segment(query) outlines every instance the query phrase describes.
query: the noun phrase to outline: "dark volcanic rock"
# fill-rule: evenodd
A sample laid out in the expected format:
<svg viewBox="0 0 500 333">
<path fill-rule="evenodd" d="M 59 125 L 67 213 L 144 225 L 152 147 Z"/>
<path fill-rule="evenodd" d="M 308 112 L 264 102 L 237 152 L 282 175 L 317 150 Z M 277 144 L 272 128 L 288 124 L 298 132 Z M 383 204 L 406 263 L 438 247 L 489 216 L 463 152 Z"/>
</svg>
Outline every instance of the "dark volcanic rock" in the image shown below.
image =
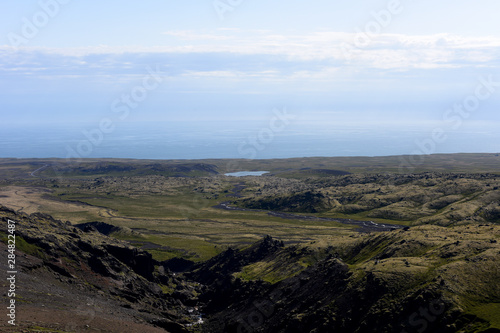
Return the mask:
<svg viewBox="0 0 500 333">
<path fill-rule="evenodd" d="M 126 243 L 115 240 L 97 232 L 84 232 L 44 214 L 34 214 L 30 216 L 0 207 L 0 215 L 2 219 L 1 230 L 5 233 L 6 219 L 16 220 L 16 234 L 24 243 L 22 250 L 41 259 L 41 264 L 32 267 L 28 273 L 34 279 L 41 275 L 44 279 L 43 286 L 53 288 L 49 296 L 45 296 L 43 307 L 51 308 L 52 297 L 62 292 L 68 294 L 67 299 L 68 304 L 72 304 L 71 294 L 85 295 L 89 299 L 103 298 L 111 308 L 105 310 L 110 314 L 117 313 L 131 320 L 140 320 L 143 324 L 155 320 L 156 325 L 164 328 L 168 327 L 170 332 L 185 332 L 185 324 L 190 323 L 187 314 L 187 309 L 177 297 L 164 295 L 161 287 L 157 283 L 157 279 L 167 283 L 171 279 L 167 276 L 159 276 L 155 269 L 156 263 L 149 253 L 130 246 Z M 37 296 L 23 291 L 23 298 L 28 300 Z M 179 296 L 186 297 L 182 285 L 179 290 Z M 54 305 L 53 312 L 59 311 L 61 305 Z M 18 248 L 18 256 L 22 255 L 21 248 Z M 194 296 L 196 291 L 188 289 Z M 118 332 L 110 329 L 105 331 Z M 121 308 L 130 310 L 122 311 Z"/>
<path fill-rule="evenodd" d="M 245 207 L 253 209 L 259 209 L 275 211 L 293 212 L 316 213 L 326 210 L 330 208 L 327 198 L 322 193 L 311 191 L 306 191 L 306 192 L 294 194 L 289 196 L 268 197 L 260 199 L 246 199 L 241 202 Z"/>
<path fill-rule="evenodd" d="M 232 273 L 237 272 L 244 266 L 261 260 L 283 248 L 284 245 L 282 241 L 273 240 L 271 236 L 266 236 L 263 240 L 242 251 L 237 251 L 230 248 L 222 253 L 211 259 L 194 267 L 189 276 L 199 282 L 208 285 L 212 285 L 230 277 Z"/>
<path fill-rule="evenodd" d="M 163 267 L 168 269 L 173 272 L 184 272 L 192 268 L 194 264 L 194 262 L 183 258 L 173 258 L 162 262 L 161 264 Z"/>
<path fill-rule="evenodd" d="M 96 231 L 108 236 L 109 235 L 114 232 L 117 232 L 123 229 L 103 222 L 87 222 L 89 223 L 84 223 L 75 225 L 75 228 L 76 227 L 85 232 L 94 232 Z"/>
<path fill-rule="evenodd" d="M 156 262 L 153 259 L 151 254 L 147 252 L 138 250 L 137 248 L 132 248 L 114 245 L 105 245 L 104 247 L 107 252 L 119 260 L 126 265 L 130 267 L 138 274 L 151 281 L 153 277 L 154 266 Z"/>
</svg>

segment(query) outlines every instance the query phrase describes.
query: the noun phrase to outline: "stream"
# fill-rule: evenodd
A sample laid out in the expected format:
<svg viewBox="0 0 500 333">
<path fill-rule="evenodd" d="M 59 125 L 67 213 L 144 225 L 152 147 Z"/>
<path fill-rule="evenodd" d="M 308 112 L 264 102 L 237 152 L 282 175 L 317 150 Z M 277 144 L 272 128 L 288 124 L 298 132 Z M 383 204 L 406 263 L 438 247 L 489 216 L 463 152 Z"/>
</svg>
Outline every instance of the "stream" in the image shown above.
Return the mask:
<svg viewBox="0 0 500 333">
<path fill-rule="evenodd" d="M 362 232 L 375 232 L 390 231 L 404 228 L 407 226 L 391 224 L 382 224 L 371 221 L 363 221 L 350 219 L 338 218 L 331 218 L 306 215 L 282 212 L 243 208 L 230 206 L 230 202 L 226 201 L 212 207 L 219 209 L 235 211 L 267 212 L 269 216 L 277 217 L 289 220 L 301 220 L 325 222 L 327 221 L 338 222 L 343 224 L 354 225 L 360 227 L 355 231 Z"/>
</svg>

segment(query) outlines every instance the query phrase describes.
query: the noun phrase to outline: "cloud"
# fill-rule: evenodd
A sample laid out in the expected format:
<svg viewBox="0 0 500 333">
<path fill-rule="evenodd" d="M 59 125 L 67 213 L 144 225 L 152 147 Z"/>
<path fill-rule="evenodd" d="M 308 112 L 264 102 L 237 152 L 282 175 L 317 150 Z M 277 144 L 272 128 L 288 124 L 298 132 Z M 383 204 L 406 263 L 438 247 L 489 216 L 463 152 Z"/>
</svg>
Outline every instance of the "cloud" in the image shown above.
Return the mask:
<svg viewBox="0 0 500 333">
<path fill-rule="evenodd" d="M 258 31 L 224 30 L 209 34 L 205 33 L 201 34 L 194 31 L 173 31 L 166 33 L 174 37 L 179 41 L 189 43 L 191 52 L 227 52 L 241 54 L 256 54 L 281 55 L 293 60 L 334 60 L 344 62 L 348 60 L 362 66 L 380 68 L 394 68 L 417 67 L 423 68 L 446 67 L 486 63 L 497 59 L 496 55 L 500 48 L 500 38 L 496 37 L 473 38 L 447 34 L 413 36 L 398 34 L 380 34 L 372 36 L 362 33 L 331 32 L 327 31 L 304 34 L 287 35 L 273 34 L 267 31 Z M 406 63 L 399 61 L 394 62 L 395 59 L 411 57 L 411 63 Z M 183 52 L 177 47 L 170 50 L 172 52 Z M 388 61 L 379 61 L 384 58 Z"/>
<path fill-rule="evenodd" d="M 190 31 L 169 31 L 161 33 L 164 35 L 168 35 L 180 39 L 188 41 L 197 40 L 229 40 L 233 38 L 227 35 L 204 34 L 198 34 L 194 32 Z"/>
<path fill-rule="evenodd" d="M 219 29 L 211 33 L 201 33 L 190 30 L 179 30 L 163 32 L 163 35 L 172 37 L 164 46 L 148 47 L 128 46 L 114 47 L 103 45 L 90 47 L 70 48 L 30 48 L 49 53 L 54 53 L 77 56 L 81 56 L 90 54 L 157 53 L 173 52 L 178 53 L 193 52 L 197 53 L 218 52 L 228 52 L 242 54 L 278 54 L 308 59 L 312 58 L 319 59 L 334 57 L 338 56 L 341 44 L 345 43 L 354 48 L 368 52 L 375 49 L 398 50 L 411 50 L 415 49 L 428 50 L 446 50 L 451 53 L 457 50 L 478 50 L 479 52 L 491 50 L 497 50 L 500 46 L 500 37 L 488 37 L 476 38 L 447 34 L 442 34 L 415 36 L 396 34 L 379 34 L 371 36 L 361 33 L 331 32 L 327 31 L 304 34 L 281 35 L 264 30 Z M 10 47 L 1 47 L 5 50 Z"/>
<path fill-rule="evenodd" d="M 170 46 L 146 47 L 122 47 L 100 46 L 80 48 L 43 48 L 31 47 L 16 49 L 6 46 L 0 47 L 0 71 L 23 73 L 43 72 L 57 74 L 85 75 L 100 74 L 129 74 L 143 71 L 144 66 L 153 63 L 161 63 L 171 70 L 172 75 L 195 71 L 217 72 L 224 71 L 233 71 L 239 74 L 275 71 L 277 75 L 296 76 L 301 73 L 310 72 L 312 77 L 317 77 L 324 73 L 340 67 L 350 67 L 385 70 L 440 69 L 470 67 L 497 67 L 499 63 L 500 39 L 495 37 L 473 38 L 444 34 L 421 36 L 413 36 L 393 34 L 381 34 L 371 37 L 361 34 L 325 31 L 307 34 L 284 35 L 272 34 L 267 31 L 248 31 L 220 29 L 212 33 L 199 33 L 195 31 L 168 31 L 163 34 L 174 39 Z"/>
<path fill-rule="evenodd" d="M 269 93 L 280 91 L 320 92 L 371 91 L 433 90 L 439 93 L 446 89 L 451 90 L 476 80 L 481 73 L 492 73 L 500 66 L 500 37 L 469 38 L 446 34 L 415 36 L 392 34 L 382 34 L 374 36 L 362 44 L 358 43 L 359 34 L 326 31 L 306 34 L 283 35 L 273 34 L 267 31 L 249 31 L 220 29 L 213 32 L 179 31 L 166 32 L 166 37 L 175 39 L 169 46 L 147 47 L 121 47 L 101 46 L 82 48 L 51 48 L 29 47 L 15 49 L 8 46 L 0 46 L 0 80 L 6 94 L 11 88 L 20 91 L 28 84 L 35 89 L 37 83 L 42 91 L 44 82 L 50 81 L 55 87 L 58 81 L 63 90 L 71 81 L 90 90 L 99 87 L 115 87 L 142 80 L 148 66 L 159 66 L 171 85 L 171 92 L 177 89 L 190 90 L 203 86 L 218 86 L 220 90 L 230 90 L 232 83 L 247 83 L 240 91 Z"/>
</svg>

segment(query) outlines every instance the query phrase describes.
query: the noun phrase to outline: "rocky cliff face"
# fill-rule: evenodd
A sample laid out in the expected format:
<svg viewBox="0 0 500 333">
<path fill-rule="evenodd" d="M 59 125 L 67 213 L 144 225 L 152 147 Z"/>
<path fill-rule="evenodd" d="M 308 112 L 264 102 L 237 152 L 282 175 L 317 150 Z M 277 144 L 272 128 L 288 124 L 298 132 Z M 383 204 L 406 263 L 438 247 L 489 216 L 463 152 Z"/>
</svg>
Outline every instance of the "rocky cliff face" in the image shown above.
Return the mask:
<svg viewBox="0 0 500 333">
<path fill-rule="evenodd" d="M 191 277 L 209 284 L 210 288 L 201 298 L 206 304 L 206 309 L 209 319 L 203 328 L 204 332 L 377 332 L 415 332 L 425 326 L 428 332 L 456 332 L 456 323 L 460 314 L 452 300 L 447 298 L 440 290 L 438 281 L 414 290 L 411 281 L 406 285 L 396 286 L 387 285 L 388 281 L 371 273 L 361 276 L 354 274 L 347 264 L 331 256 L 322 260 L 294 276 L 274 284 L 268 283 L 261 280 L 247 281 L 237 278 L 229 278 L 246 262 L 242 255 L 233 251 L 227 251 L 211 261 L 211 265 L 204 266 L 194 272 Z M 418 321 L 420 309 L 432 307 L 443 317 L 433 316 L 434 320 Z M 272 249 L 266 255 L 257 260 L 265 260 L 274 255 Z"/>
<path fill-rule="evenodd" d="M 7 219 L 16 221 L 17 250 L 21 271 L 19 279 L 20 290 L 18 296 L 24 300 L 19 309 L 21 325 L 29 326 L 28 322 L 23 320 L 33 308 L 49 309 L 52 316 L 37 324 L 42 327 L 50 326 L 59 321 L 58 316 L 62 304 L 65 311 L 70 313 L 67 323 L 59 323 L 58 329 L 75 328 L 82 329 L 87 326 L 111 332 L 124 332 L 134 325 L 143 326 L 137 331 L 145 332 L 165 329 L 171 332 L 185 332 L 185 324 L 192 322 L 187 308 L 181 301 L 163 292 L 162 286 L 174 282 L 174 277 L 158 272 L 158 263 L 153 260 L 150 254 L 108 237 L 92 229 L 83 231 L 68 223 L 64 223 L 44 214 L 21 215 L 7 208 L 0 208 L 0 217 L 5 228 Z M 88 306 L 91 317 L 82 319 L 71 315 L 72 309 L 76 311 L 82 307 L 82 299 L 89 300 L 100 305 Z M 120 322 L 130 323 L 123 327 Z M 101 324 L 107 320 L 112 324 Z"/>
<path fill-rule="evenodd" d="M 499 277 L 499 249 L 496 240 L 489 236 L 498 237 L 500 229 L 492 225 L 483 225 L 473 229 L 466 227 L 453 232 L 445 228 L 448 236 L 437 234 L 439 228 L 432 227 L 408 231 L 402 230 L 372 235 L 353 245 L 322 250 L 318 252 L 298 247 L 286 247 L 269 237 L 243 251 L 229 250 L 194 268 L 187 276 L 207 285 L 207 291 L 199 297 L 205 305 L 208 320 L 203 327 L 203 332 L 360 332 L 499 332 L 486 319 L 488 310 L 495 312 L 500 295 L 500 286 L 495 280 Z M 299 271 L 290 270 L 290 263 L 309 261 L 310 265 Z M 290 274 L 272 282 L 266 282 L 275 272 L 288 270 Z M 261 273 L 260 277 L 240 274 L 250 268 Z M 429 232 L 435 232 L 435 239 L 430 240 Z M 469 240 L 452 241 L 456 237 Z M 470 308 L 471 303 L 482 304 Z M 481 313 L 478 308 L 489 309 Z"/>
</svg>

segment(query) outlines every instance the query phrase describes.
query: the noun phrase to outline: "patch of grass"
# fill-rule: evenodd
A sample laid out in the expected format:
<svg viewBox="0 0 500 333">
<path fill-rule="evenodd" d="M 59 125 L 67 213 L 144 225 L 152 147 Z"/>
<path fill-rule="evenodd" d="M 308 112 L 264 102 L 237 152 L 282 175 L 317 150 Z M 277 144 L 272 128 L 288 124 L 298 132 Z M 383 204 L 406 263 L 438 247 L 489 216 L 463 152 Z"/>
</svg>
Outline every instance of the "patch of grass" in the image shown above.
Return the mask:
<svg viewBox="0 0 500 333">
<path fill-rule="evenodd" d="M 486 303 L 488 304 L 483 304 L 473 307 L 470 312 L 475 315 L 489 322 L 492 328 L 500 329 L 500 303 Z"/>
<path fill-rule="evenodd" d="M 199 239 L 192 236 L 187 236 L 180 235 L 174 236 L 166 234 L 143 234 L 136 236 L 130 234 L 120 235 L 116 235 L 118 239 L 129 241 L 133 244 L 142 243 L 140 244 L 149 243 L 158 245 L 158 249 L 147 249 L 145 250 L 152 254 L 154 259 L 160 261 L 168 260 L 177 257 L 182 257 L 194 261 L 202 261 L 207 260 L 220 253 L 222 249 L 219 249 L 213 244 L 203 239 Z"/>
<path fill-rule="evenodd" d="M 301 272 L 305 268 L 300 265 L 293 267 L 281 267 L 275 263 L 271 262 L 259 262 L 247 266 L 243 268 L 241 272 L 235 274 L 234 276 L 246 281 L 257 280 L 261 280 L 269 283 L 274 284 L 291 277 Z"/>
<path fill-rule="evenodd" d="M 354 250 L 350 258 L 345 261 L 352 265 L 366 261 L 377 256 L 387 248 L 391 243 L 390 239 L 380 236 L 378 238 L 370 240 L 369 242 L 364 242 L 359 244 Z"/>
<path fill-rule="evenodd" d="M 45 257 L 43 249 L 35 245 L 31 244 L 27 242 L 20 236 L 16 236 L 16 251 L 21 251 L 27 254 L 32 255 L 39 258 L 44 259 Z M 2 241 L 6 243 L 7 243 L 7 237 L 2 237 Z"/>
<path fill-rule="evenodd" d="M 290 257 L 291 253 L 289 251 L 279 252 L 277 257 L 272 260 L 268 260 L 251 264 L 244 267 L 239 273 L 235 273 L 234 276 L 245 280 L 261 280 L 273 284 L 292 277 L 298 274 L 311 265 L 318 261 L 319 256 L 315 253 L 310 253 L 306 251 L 302 255 L 300 251 L 296 251 L 292 257 Z"/>
<path fill-rule="evenodd" d="M 63 196 L 59 195 L 58 198 L 71 202 L 82 202 L 95 207 L 106 208 L 114 211 L 116 215 L 126 217 L 163 218 L 183 218 L 198 215 L 201 210 L 217 204 L 216 199 L 207 199 L 199 195 L 194 195 L 191 193 L 186 193 L 175 195 L 146 195 L 132 196 L 100 195 L 90 194 L 84 193 L 76 193 L 68 194 Z"/>
<path fill-rule="evenodd" d="M 154 260 L 161 261 L 159 262 L 169 260 L 173 258 L 177 258 L 181 257 L 187 259 L 189 259 L 193 257 L 184 253 L 183 251 L 175 250 L 170 251 L 168 250 L 161 250 L 149 249 L 145 251 L 149 252 L 152 255 Z"/>
<path fill-rule="evenodd" d="M 171 294 L 175 291 L 171 286 L 168 286 L 161 284 L 159 285 L 162 290 L 164 294 L 170 295 Z"/>
</svg>

